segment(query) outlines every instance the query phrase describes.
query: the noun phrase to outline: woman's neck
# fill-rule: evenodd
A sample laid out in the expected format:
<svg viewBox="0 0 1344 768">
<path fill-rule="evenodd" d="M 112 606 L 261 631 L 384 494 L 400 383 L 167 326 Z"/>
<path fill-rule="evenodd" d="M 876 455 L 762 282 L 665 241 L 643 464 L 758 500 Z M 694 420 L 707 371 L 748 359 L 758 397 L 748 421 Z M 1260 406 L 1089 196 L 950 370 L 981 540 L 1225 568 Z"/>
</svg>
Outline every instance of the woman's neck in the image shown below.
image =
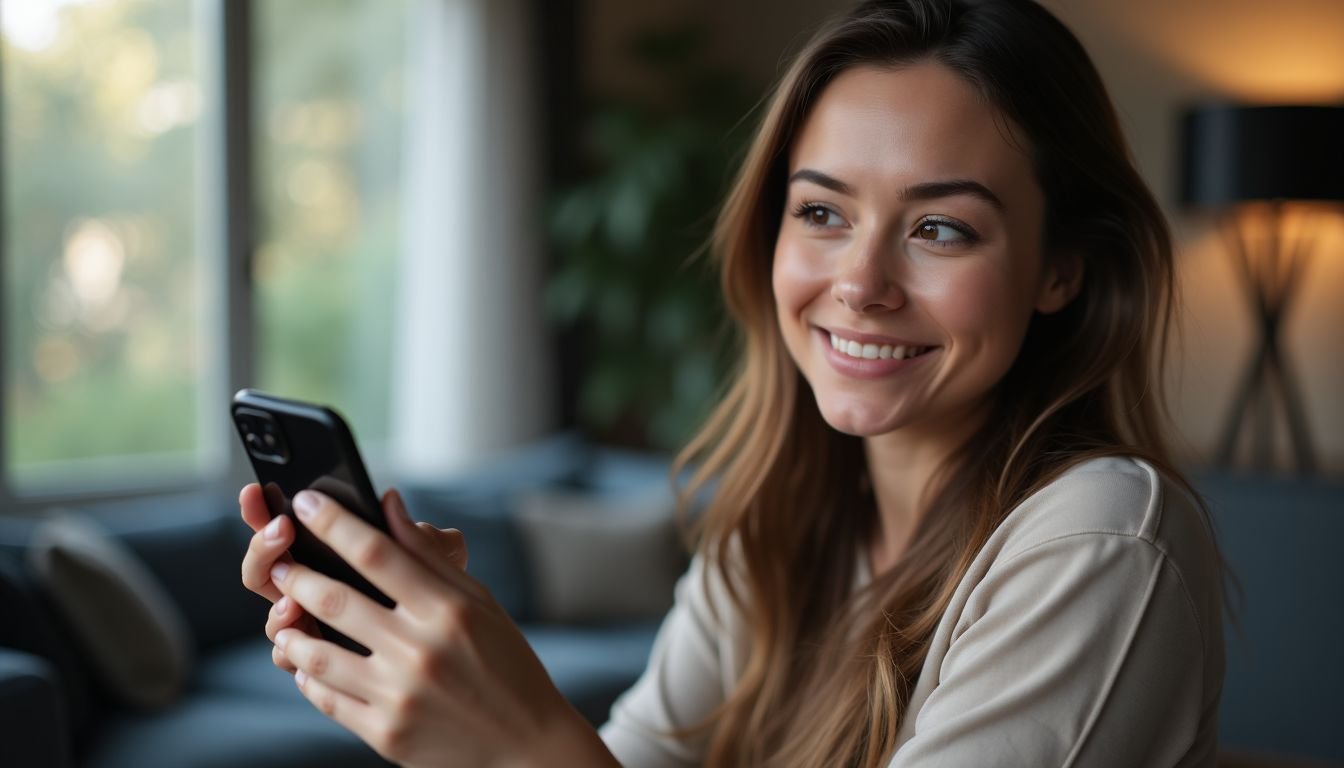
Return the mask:
<svg viewBox="0 0 1344 768">
<path fill-rule="evenodd" d="M 876 577 L 890 568 L 902 557 L 922 519 L 934 489 L 930 485 L 936 472 L 983 423 L 988 414 L 988 407 L 982 406 L 960 418 L 940 420 L 944 423 L 956 423 L 956 430 L 943 429 L 933 432 L 916 425 L 864 439 L 865 458 L 877 511 L 875 527 L 867 544 L 872 574 Z"/>
</svg>

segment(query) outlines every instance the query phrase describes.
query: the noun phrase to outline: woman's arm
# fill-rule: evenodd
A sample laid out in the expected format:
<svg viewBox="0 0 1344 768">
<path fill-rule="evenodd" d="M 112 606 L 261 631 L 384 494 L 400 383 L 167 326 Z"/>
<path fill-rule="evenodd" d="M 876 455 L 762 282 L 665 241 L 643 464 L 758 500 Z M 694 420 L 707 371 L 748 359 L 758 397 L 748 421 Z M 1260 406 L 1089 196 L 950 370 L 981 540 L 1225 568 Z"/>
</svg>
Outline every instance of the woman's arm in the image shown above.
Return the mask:
<svg viewBox="0 0 1344 768">
<path fill-rule="evenodd" d="M 717 570 L 708 572 L 709 597 L 702 588 L 707 566 L 702 556 L 696 555 L 676 586 L 675 601 L 657 635 L 646 670 L 632 688 L 614 703 L 610 719 L 600 730 L 604 742 L 621 763 L 632 768 L 686 768 L 703 764 L 708 733 L 680 737 L 669 735 L 669 730 L 688 727 L 704 720 L 723 702 L 725 686 L 735 681 L 736 620 Z M 711 611 L 710 599 L 718 611 Z"/>
<path fill-rule="evenodd" d="M 894 768 L 953 765 L 1002 766 L 1139 766 L 1214 765 L 1213 743 L 1200 730 L 1202 716 L 1217 700 L 1206 701 L 1205 637 L 1181 573 L 1165 553 L 1146 540 L 1119 533 L 1087 532 L 1046 541 L 995 565 L 975 589 L 939 665 L 924 671 L 938 675 L 937 684 L 915 714 L 914 736 L 899 748 L 889 765 Z"/>
</svg>

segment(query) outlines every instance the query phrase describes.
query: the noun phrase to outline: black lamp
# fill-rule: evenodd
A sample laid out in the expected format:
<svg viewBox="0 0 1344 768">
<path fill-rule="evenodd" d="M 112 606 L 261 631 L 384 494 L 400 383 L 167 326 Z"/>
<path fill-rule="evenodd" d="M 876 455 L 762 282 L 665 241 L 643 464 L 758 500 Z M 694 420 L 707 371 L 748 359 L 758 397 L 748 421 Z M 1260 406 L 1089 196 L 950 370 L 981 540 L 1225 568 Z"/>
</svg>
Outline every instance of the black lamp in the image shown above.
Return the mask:
<svg viewBox="0 0 1344 768">
<path fill-rule="evenodd" d="M 1232 463 L 1241 430 L 1256 403 L 1259 416 L 1255 437 L 1255 462 L 1262 466 L 1271 465 L 1275 402 L 1273 388 L 1277 387 L 1299 473 L 1314 472 L 1316 462 L 1298 388 L 1279 345 L 1280 328 L 1314 245 L 1309 223 L 1290 234 L 1285 231 L 1284 204 L 1307 201 L 1344 206 L 1344 106 L 1259 106 L 1205 105 L 1188 110 L 1183 119 L 1181 201 L 1186 206 L 1217 214 L 1244 287 L 1258 314 L 1260 335 L 1257 350 L 1238 387 L 1220 439 L 1217 462 L 1224 467 Z M 1258 241 L 1247 235 L 1246 225 L 1255 217 L 1264 217 L 1269 236 Z"/>
</svg>

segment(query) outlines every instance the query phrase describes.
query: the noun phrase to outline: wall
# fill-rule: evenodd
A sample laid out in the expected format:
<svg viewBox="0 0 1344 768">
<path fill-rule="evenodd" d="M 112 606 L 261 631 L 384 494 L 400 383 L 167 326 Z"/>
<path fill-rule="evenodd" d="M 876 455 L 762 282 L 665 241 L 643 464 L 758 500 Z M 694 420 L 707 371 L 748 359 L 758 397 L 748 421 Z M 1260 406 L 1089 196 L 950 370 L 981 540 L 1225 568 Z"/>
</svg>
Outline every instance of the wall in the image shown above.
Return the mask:
<svg viewBox="0 0 1344 768">
<path fill-rule="evenodd" d="M 1046 0 L 1044 4 L 1069 25 L 1088 48 L 1108 85 L 1133 146 L 1136 163 L 1172 218 L 1184 304 L 1181 314 L 1182 331 L 1170 371 L 1170 402 L 1178 431 L 1178 449 L 1185 460 L 1197 463 L 1210 459 L 1221 424 L 1254 343 L 1253 315 L 1212 226 L 1180 212 L 1174 207 L 1178 116 L 1184 104 L 1218 98 L 1259 103 L 1279 102 L 1327 103 L 1344 101 L 1344 4 L 1336 0 L 1183 0 L 1109 0 L 1105 2 Z M 696 18 L 712 26 L 714 56 L 763 87 L 779 73 L 788 54 L 800 47 L 812 27 L 847 3 L 792 0 L 739 0 L 732 3 L 685 0 L 640 4 L 611 0 L 586 0 L 582 27 L 584 79 L 589 90 L 640 88 L 640 72 L 624 64 L 622 44 L 632 32 L 654 25 Z M 1315 258 L 1283 331 L 1287 357 L 1300 382 L 1319 462 L 1329 473 L 1344 474 L 1344 347 L 1336 338 L 1344 328 L 1344 216 L 1322 222 Z"/>
</svg>

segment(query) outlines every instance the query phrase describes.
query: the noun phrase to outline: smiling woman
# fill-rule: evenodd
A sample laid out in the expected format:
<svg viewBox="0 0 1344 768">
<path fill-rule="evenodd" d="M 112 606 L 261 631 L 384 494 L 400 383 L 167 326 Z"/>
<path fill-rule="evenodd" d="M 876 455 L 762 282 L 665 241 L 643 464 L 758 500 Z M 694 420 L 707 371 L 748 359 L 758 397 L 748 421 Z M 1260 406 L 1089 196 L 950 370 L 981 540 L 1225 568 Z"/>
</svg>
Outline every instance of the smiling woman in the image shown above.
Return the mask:
<svg viewBox="0 0 1344 768">
<path fill-rule="evenodd" d="M 1223 671 L 1221 559 L 1203 506 L 1166 457 L 1151 360 L 1165 341 L 1173 269 L 1166 223 L 1132 165 L 1103 84 L 1073 35 L 1032 0 L 867 0 L 816 34 L 779 83 L 718 221 L 713 244 L 727 303 L 741 333 L 741 365 L 721 404 L 678 461 L 692 476 L 681 492 L 684 506 L 708 491 L 695 554 L 640 680 L 616 703 L 600 738 L 568 709 L 494 599 L 455 564 L 459 535 L 410 525 L 394 493 L 385 502 L 397 546 L 326 499 L 308 498 L 308 527 L 399 603 L 390 610 L 279 558 L 294 533 L 283 519 L 265 527 L 255 487 L 243 491 L 244 516 L 258 531 L 244 565 L 245 582 L 278 603 L 267 628 L 309 699 L 393 758 L 414 765 L 538 764 L 656 766 L 1208 766 L 1216 761 L 1216 723 Z M 302 630 L 308 614 L 329 622 L 372 648 L 370 658 L 353 658 Z"/>
</svg>

